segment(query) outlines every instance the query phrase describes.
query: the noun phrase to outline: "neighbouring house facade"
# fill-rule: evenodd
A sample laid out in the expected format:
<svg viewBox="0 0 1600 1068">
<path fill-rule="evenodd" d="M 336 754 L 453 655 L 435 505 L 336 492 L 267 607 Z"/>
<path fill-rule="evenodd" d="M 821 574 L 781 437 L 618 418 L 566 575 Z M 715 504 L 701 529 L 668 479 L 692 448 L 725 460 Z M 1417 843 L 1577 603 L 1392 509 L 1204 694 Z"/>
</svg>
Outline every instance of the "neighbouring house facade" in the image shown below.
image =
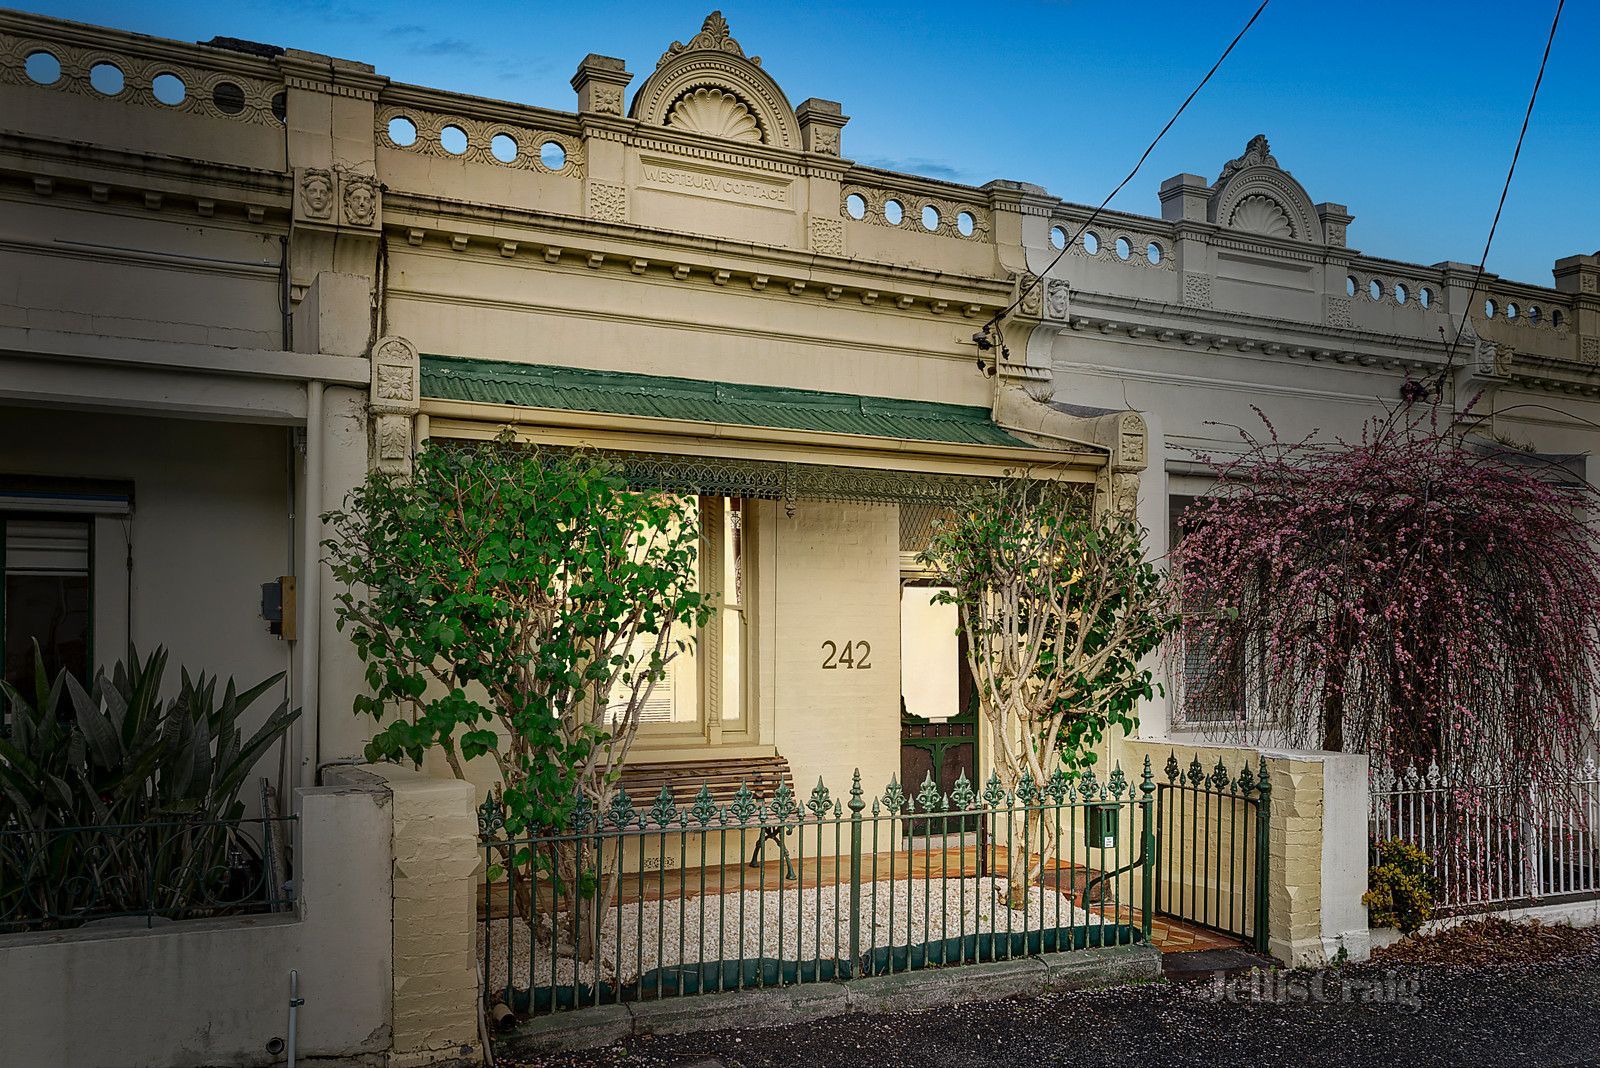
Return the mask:
<svg viewBox="0 0 1600 1068">
<path fill-rule="evenodd" d="M 264 771 L 286 795 L 359 756 L 372 725 L 351 714 L 361 666 L 335 622 L 319 520 L 374 468 L 403 471 L 422 441 L 515 435 L 551 448 L 588 447 L 616 455 L 641 488 L 699 497 L 703 587 L 721 611 L 652 702 L 634 758 L 638 763 L 783 758 L 796 782 L 974 777 L 985 765 L 975 726 L 963 716 L 960 649 L 917 558 L 933 518 L 974 481 L 1022 470 L 1082 485 L 1086 502 L 1137 513 L 1160 557 L 1185 500 L 1207 489 L 1197 454 L 1220 449 L 1260 406 L 1285 435 L 1349 433 L 1397 399 L 1404 380 L 1444 374 L 1447 405 L 1477 397 L 1484 429 L 1600 479 L 1600 256 L 1558 260 L 1552 288 L 1500 280 L 1462 264 L 1408 265 L 1355 251 L 1344 205 L 1314 202 L 1258 136 L 1212 180 L 1186 173 L 1163 183 L 1159 214 L 1102 213 L 1069 245 L 1091 210 L 1015 180 L 967 187 L 854 164 L 843 106 L 815 96 L 797 103 L 718 15 L 656 57 L 583 57 L 566 107 L 544 108 L 401 84 L 360 62 L 222 38 L 194 45 L 0 11 L 0 519 L 4 523 L 6 679 L 22 679 L 40 634 L 50 663 L 87 674 L 135 646 L 169 645 L 175 662 L 252 681 L 285 670 L 285 695 L 305 711 L 289 743 Z M 1149 739 L 1189 733 L 1178 686 L 1142 713 Z M 1000 352 L 978 348 L 973 335 L 1011 303 Z M 280 621 L 263 619 L 263 583 L 283 599 Z M 1464 341 L 1452 364 L 1449 341 L 1465 315 Z"/>
</svg>

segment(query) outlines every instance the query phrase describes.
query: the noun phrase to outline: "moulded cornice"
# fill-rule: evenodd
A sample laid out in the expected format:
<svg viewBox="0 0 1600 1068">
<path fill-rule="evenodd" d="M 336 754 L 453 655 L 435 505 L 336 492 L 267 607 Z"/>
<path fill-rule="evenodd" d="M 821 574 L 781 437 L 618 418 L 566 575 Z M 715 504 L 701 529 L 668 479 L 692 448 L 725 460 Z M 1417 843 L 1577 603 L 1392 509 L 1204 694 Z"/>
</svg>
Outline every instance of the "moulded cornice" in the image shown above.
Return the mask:
<svg viewBox="0 0 1600 1068">
<path fill-rule="evenodd" d="M 527 258 L 581 271 L 609 265 L 638 274 L 658 270 L 677 278 L 726 285 L 734 278 L 756 290 L 789 291 L 786 282 L 802 282 L 801 294 L 836 300 L 847 294 L 864 305 L 899 305 L 918 308 L 930 315 L 972 318 L 1004 306 L 1010 295 L 1009 283 L 986 276 L 970 276 L 829 256 L 785 247 L 740 243 L 553 214 L 519 213 L 391 193 L 385 198 L 385 230 L 404 234 L 413 247 L 427 244 L 427 234 L 436 235 L 441 252 L 447 247 L 458 253 L 474 249 L 502 260 Z"/>
<path fill-rule="evenodd" d="M 813 173 L 846 173 L 850 162 L 833 157 L 779 148 L 752 142 L 731 141 L 673 129 L 636 123 L 629 140 L 633 146 L 641 149 L 667 152 L 742 166 L 807 177 Z"/>
<path fill-rule="evenodd" d="M 201 374 L 296 380 L 319 379 L 334 384 L 365 385 L 371 372 L 366 358 L 197 344 L 193 343 L 0 326 L 0 355 L 129 366 L 150 369 L 178 369 Z"/>
<path fill-rule="evenodd" d="M 374 101 L 390 81 L 387 77 L 376 73 L 370 65 L 311 53 L 291 50 L 275 58 L 274 63 L 281 70 L 284 82 L 293 88 L 350 98 Z"/>
<path fill-rule="evenodd" d="M 289 193 L 290 176 L 282 171 L 222 162 L 202 161 L 156 153 L 133 152 L 111 147 L 35 137 L 0 130 L 0 165 L 26 173 L 33 172 L 36 161 L 46 161 L 67 168 L 99 168 L 106 171 L 145 175 L 153 174 L 167 179 L 197 181 L 219 186 L 248 187 L 271 193 Z"/>
<path fill-rule="evenodd" d="M 79 195 L 104 205 L 110 192 L 146 200 L 137 213 L 147 215 L 153 196 L 156 202 L 213 215 L 218 208 L 238 208 L 255 224 L 287 217 L 290 201 L 290 178 L 278 172 L 216 164 L 198 164 L 186 160 L 37 141 L 0 133 L 0 175 L 9 175 L 33 184 L 37 193 L 40 181 L 46 183 L 54 196 Z M 121 210 L 113 203 L 107 210 Z"/>
<path fill-rule="evenodd" d="M 1365 331 L 1333 330 L 1307 323 L 1167 304 L 1163 302 L 1121 298 L 1100 293 L 1075 291 L 1072 319 L 1057 332 L 1095 330 L 1103 334 L 1121 334 L 1137 340 L 1195 348 L 1233 349 L 1282 359 L 1345 362 L 1396 369 L 1406 367 L 1421 369 L 1443 366 L 1445 359 L 1438 342 Z"/>
<path fill-rule="evenodd" d="M 639 125 L 637 121 L 627 117 L 597 112 L 578 113 L 577 120 L 577 131 L 583 138 L 621 142 L 626 142 L 636 137 Z"/>
<path fill-rule="evenodd" d="M 1221 226 L 1207 238 L 1207 243 L 1215 248 L 1223 248 L 1256 255 L 1266 258 L 1317 264 L 1345 260 L 1344 256 L 1331 256 L 1325 246 L 1303 242 L 1290 238 L 1279 238 L 1227 229 Z"/>
</svg>

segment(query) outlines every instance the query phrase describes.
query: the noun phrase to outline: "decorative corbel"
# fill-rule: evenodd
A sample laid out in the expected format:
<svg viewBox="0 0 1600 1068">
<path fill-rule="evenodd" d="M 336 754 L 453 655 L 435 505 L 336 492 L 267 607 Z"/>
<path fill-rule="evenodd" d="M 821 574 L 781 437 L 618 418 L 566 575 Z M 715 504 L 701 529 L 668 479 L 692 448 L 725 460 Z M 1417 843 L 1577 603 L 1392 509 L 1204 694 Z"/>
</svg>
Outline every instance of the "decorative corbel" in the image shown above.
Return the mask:
<svg viewBox="0 0 1600 1068">
<path fill-rule="evenodd" d="M 398 336 L 386 336 L 374 344 L 371 355 L 371 382 L 369 406 L 372 415 L 373 461 L 375 469 L 391 473 L 408 473 L 411 468 L 414 419 L 420 410 L 420 364 L 418 350 L 409 340 Z"/>
<path fill-rule="evenodd" d="M 1097 440 L 1109 449 L 1108 462 L 1096 482 L 1096 513 L 1110 509 L 1130 519 L 1137 515 L 1140 474 L 1147 466 L 1148 448 L 1148 431 L 1146 421 L 1138 411 L 1126 410 L 1096 419 Z"/>
</svg>

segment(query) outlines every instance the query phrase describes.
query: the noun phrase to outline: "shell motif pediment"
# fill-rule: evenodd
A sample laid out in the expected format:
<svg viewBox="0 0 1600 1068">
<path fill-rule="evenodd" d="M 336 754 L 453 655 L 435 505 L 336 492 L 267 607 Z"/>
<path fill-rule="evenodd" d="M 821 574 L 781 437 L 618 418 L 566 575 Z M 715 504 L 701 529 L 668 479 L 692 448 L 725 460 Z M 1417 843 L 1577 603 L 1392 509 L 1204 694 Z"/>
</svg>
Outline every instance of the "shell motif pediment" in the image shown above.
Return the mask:
<svg viewBox="0 0 1600 1068">
<path fill-rule="evenodd" d="M 1235 208 L 1228 224 L 1236 229 L 1278 238 L 1294 238 L 1294 229 L 1287 213 L 1282 206 L 1269 197 L 1261 194 L 1253 194 L 1243 198 Z"/>
<path fill-rule="evenodd" d="M 667 116 L 667 125 L 688 132 L 730 140 L 758 143 L 764 140 L 761 128 L 750 108 L 734 94 L 715 88 L 699 88 L 682 96 L 674 103 Z"/>
</svg>

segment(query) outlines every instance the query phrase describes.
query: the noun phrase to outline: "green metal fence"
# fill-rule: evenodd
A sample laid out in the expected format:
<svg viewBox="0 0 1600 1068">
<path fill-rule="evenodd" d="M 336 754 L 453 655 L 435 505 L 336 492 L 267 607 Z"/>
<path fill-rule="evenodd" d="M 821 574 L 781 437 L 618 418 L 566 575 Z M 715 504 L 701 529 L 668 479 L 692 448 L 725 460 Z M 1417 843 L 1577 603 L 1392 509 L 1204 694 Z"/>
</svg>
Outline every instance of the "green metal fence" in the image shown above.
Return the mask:
<svg viewBox="0 0 1600 1068">
<path fill-rule="evenodd" d="M 1041 785 L 1026 776 L 1010 791 L 993 778 L 980 791 L 963 776 L 947 795 L 928 778 L 912 796 L 893 780 L 877 797 L 864 794 L 859 775 L 842 798 L 821 782 L 802 800 L 785 787 L 762 799 L 745 789 L 720 806 L 705 787 L 685 805 L 666 788 L 644 809 L 620 790 L 604 811 L 580 811 L 569 829 L 509 839 L 492 800 L 481 811 L 485 866 L 481 947 L 487 999 L 524 1015 L 589 1005 L 859 977 L 1149 940 L 1154 888 L 1156 785 L 1147 760 L 1141 782 L 1130 784 L 1119 767 L 1102 784 L 1091 772 L 1073 780 L 1059 773 Z M 765 830 L 772 834 L 764 853 L 745 861 Z M 986 833 L 968 830 L 976 816 Z"/>
<path fill-rule="evenodd" d="M 1260 952 L 1267 951 L 1268 935 L 1267 879 L 1269 858 L 1270 788 L 1264 756 L 1255 771 L 1247 759 L 1238 775 L 1233 777 L 1221 760 L 1208 772 L 1196 755 L 1184 770 L 1173 752 L 1165 763 L 1165 781 L 1157 783 L 1156 832 L 1160 845 L 1154 880 L 1155 913 L 1244 940 Z"/>
</svg>

